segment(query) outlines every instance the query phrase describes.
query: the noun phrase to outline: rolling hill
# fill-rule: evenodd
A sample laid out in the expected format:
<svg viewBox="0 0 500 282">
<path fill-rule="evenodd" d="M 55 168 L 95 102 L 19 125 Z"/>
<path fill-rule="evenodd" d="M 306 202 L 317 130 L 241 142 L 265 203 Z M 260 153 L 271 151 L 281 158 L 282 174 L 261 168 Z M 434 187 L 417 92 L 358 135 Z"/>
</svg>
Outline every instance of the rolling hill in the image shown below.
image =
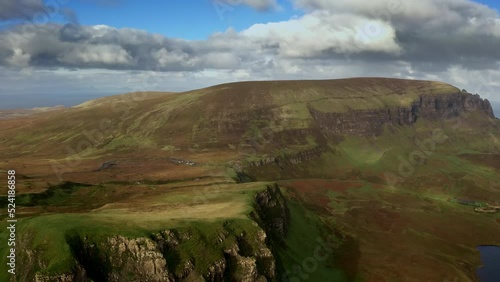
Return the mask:
<svg viewBox="0 0 500 282">
<path fill-rule="evenodd" d="M 478 281 L 475 272 L 480 263 L 477 245 L 499 245 L 500 217 L 498 213 L 481 213 L 463 201 L 487 208 L 500 202 L 500 120 L 496 119 L 488 101 L 443 82 L 374 78 L 328 80 L 240 82 L 220 85 L 181 93 L 161 92 L 138 92 L 92 100 L 76 106 L 0 120 L 0 170 L 17 170 L 17 206 L 20 275 L 14 281 L 135 281 L 143 276 L 151 281 L 305 281 Z"/>
</svg>

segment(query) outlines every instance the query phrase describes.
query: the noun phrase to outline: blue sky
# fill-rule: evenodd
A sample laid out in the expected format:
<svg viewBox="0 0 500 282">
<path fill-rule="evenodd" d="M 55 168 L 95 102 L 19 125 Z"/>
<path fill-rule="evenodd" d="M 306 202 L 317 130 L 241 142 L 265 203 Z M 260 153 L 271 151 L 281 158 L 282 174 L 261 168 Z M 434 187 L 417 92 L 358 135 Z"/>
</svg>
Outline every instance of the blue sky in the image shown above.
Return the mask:
<svg viewBox="0 0 500 282">
<path fill-rule="evenodd" d="M 0 97 L 3 101 L 0 108 L 60 105 L 70 105 L 103 95 L 145 90 L 182 91 L 228 82 L 248 80 L 299 79 L 325 79 L 364 76 L 380 76 L 413 79 L 440 80 L 479 94 L 490 100 L 500 101 L 500 2 L 491 0 L 220 0 L 177 1 L 158 0 L 0 0 Z M 48 17 L 36 18 L 47 11 L 53 3 L 61 3 Z"/>
<path fill-rule="evenodd" d="M 285 21 L 295 16 L 304 15 L 303 11 L 294 8 L 290 1 L 278 1 L 280 8 L 266 11 L 259 11 L 247 6 L 229 4 L 238 2 L 238 0 L 221 1 L 201 0 L 180 1 L 154 0 L 134 1 L 130 0 L 112 1 L 71 1 L 66 6 L 76 12 L 79 23 L 83 25 L 98 25 L 102 24 L 120 28 L 134 28 L 146 30 L 153 33 L 158 33 L 171 37 L 193 40 L 204 39 L 217 32 L 222 32 L 229 28 L 233 28 L 238 31 L 245 29 L 256 23 L 261 23 L 281 21 Z M 67 19 L 58 16 L 57 21 L 63 22 Z"/>
<path fill-rule="evenodd" d="M 486 5 L 490 7 L 494 8 L 498 10 L 500 7 L 500 3 L 498 1 L 494 0 L 482 0 L 480 1 L 476 1 L 478 2 Z"/>
</svg>

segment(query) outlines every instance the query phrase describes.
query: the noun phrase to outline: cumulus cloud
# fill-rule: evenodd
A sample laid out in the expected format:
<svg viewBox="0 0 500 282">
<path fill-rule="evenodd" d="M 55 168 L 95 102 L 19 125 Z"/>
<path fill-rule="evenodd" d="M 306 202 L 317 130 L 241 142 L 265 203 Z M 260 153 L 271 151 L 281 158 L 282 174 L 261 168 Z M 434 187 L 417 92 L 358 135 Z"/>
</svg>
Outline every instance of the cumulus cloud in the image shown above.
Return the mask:
<svg viewBox="0 0 500 282">
<path fill-rule="evenodd" d="M 453 64 L 457 64 L 474 68 L 489 68 L 500 59 L 500 35 L 500 22 L 498 12 L 482 4 L 467 0 L 374 0 L 370 1 L 354 0 L 295 0 L 296 6 L 312 11 L 329 11 L 335 14 L 347 14 L 355 16 L 360 16 L 385 22 L 395 30 L 396 36 L 395 40 L 403 50 L 400 57 L 401 60 L 413 62 L 423 68 L 446 68 Z M 365 27 L 368 35 L 371 29 L 379 29 L 383 27 L 380 23 Z M 373 32 L 374 36 L 378 32 Z"/>
<path fill-rule="evenodd" d="M 112 66 L 116 65 L 120 66 L 124 66 L 133 64 L 133 59 L 127 51 L 120 46 L 114 45 L 108 45 L 103 44 L 99 45 L 76 46 L 67 52 L 58 57 L 58 61 L 63 64 L 66 63 L 70 65 L 92 65 L 99 64 Z"/>
<path fill-rule="evenodd" d="M 49 24 L 31 29 L 24 29 L 22 25 L 7 31 L 0 32 L 0 65 L 15 67 L 20 65 L 20 56 L 24 56 L 23 64 L 40 68 L 64 67 L 69 68 L 100 68 L 107 69 L 171 71 L 198 70 L 209 68 L 236 68 L 239 63 L 238 52 L 233 52 L 230 47 L 218 48 L 223 41 L 227 42 L 226 38 L 239 36 L 228 33 L 213 36 L 209 41 L 194 42 L 178 39 L 173 39 L 139 30 L 133 29 L 118 29 L 103 25 L 97 26 L 84 26 L 69 24 L 63 26 L 55 24 Z M 247 56 L 242 53 L 249 50 L 250 46 L 244 47 L 241 43 L 242 49 L 239 53 L 243 57 Z M 215 46 L 210 46 L 212 41 Z"/>
<path fill-rule="evenodd" d="M 257 24 L 242 32 L 243 35 L 254 40 L 258 39 L 270 46 L 279 46 L 280 55 L 290 57 L 317 57 L 326 52 L 345 53 L 358 53 L 368 51 L 374 52 L 397 53 L 402 51 L 395 40 L 395 31 L 390 25 L 375 19 L 367 19 L 362 17 L 342 14 L 334 16 L 327 12 L 315 12 L 302 17 L 282 22 L 262 24 Z M 367 34 L 364 28 L 372 25 L 378 27 L 377 36 Z"/>
<path fill-rule="evenodd" d="M 107 26 L 81 26 L 77 24 L 57 25 L 51 24 L 27 30 L 21 26 L 0 33 L 0 64 L 7 66 L 16 66 L 28 64 L 35 67 L 54 67 L 123 69 L 140 70 L 155 68 L 160 71 L 176 71 L 212 69 L 235 69 L 250 66 L 265 57 L 272 57 L 275 61 L 296 58 L 331 60 L 342 58 L 362 60 L 368 63 L 374 61 L 407 61 L 420 71 L 441 70 L 457 65 L 472 69 L 489 69 L 497 66 L 500 56 L 500 23 L 497 12 L 483 5 L 467 0 L 374 0 L 369 2 L 358 0 L 295 0 L 296 5 L 308 11 L 305 15 L 285 21 L 256 24 L 240 32 L 229 30 L 215 34 L 206 40 L 192 41 L 171 38 L 130 28 L 118 29 Z M 275 1 L 248 1 L 233 2 L 261 7 Z"/>
<path fill-rule="evenodd" d="M 50 24 L 26 30 L 22 25 L 10 30 L 0 32 L 0 64 L 7 66 L 18 66 L 19 56 L 24 55 L 23 63 L 35 67 L 99 68 L 114 69 L 143 70 L 154 68 L 159 71 L 174 71 L 216 69 L 235 69 L 253 64 L 264 56 L 271 56 L 277 59 L 296 58 L 318 58 L 333 53 L 340 54 L 370 52 L 374 53 L 399 54 L 401 49 L 395 40 L 395 30 L 390 26 L 377 20 L 367 20 L 361 17 L 340 16 L 333 17 L 328 13 L 318 12 L 284 22 L 255 25 L 241 32 L 230 30 L 215 34 L 207 39 L 199 41 L 191 41 L 170 38 L 140 30 L 127 28 L 119 29 L 107 26 L 83 26 L 75 24 L 58 25 Z M 362 28 L 367 24 L 381 26 L 376 38 L 367 37 Z"/>
<path fill-rule="evenodd" d="M 16 48 L 13 50 L 12 56 L 7 59 L 7 61 L 11 66 L 18 67 L 25 67 L 29 66 L 29 61 L 30 63 L 31 58 L 30 54 L 24 53 L 23 54 L 23 50 Z"/>
</svg>

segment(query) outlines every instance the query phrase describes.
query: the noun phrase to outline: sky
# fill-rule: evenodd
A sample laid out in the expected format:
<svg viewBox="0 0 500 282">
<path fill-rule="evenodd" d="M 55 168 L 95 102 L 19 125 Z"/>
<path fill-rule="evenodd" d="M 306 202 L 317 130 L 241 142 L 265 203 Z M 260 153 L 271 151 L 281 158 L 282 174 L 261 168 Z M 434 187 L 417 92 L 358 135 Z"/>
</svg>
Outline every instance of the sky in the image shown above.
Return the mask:
<svg viewBox="0 0 500 282">
<path fill-rule="evenodd" d="M 184 1 L 162 0 L 0 0 L 0 109 L 63 105 L 70 106 L 99 96 L 146 90 L 173 91 L 184 91 L 221 83 L 248 80 L 303 79 L 325 79 L 374 76 L 444 81 L 493 101 L 500 101 L 500 2 L 491 0 L 245 0 L 188 0 Z"/>
</svg>

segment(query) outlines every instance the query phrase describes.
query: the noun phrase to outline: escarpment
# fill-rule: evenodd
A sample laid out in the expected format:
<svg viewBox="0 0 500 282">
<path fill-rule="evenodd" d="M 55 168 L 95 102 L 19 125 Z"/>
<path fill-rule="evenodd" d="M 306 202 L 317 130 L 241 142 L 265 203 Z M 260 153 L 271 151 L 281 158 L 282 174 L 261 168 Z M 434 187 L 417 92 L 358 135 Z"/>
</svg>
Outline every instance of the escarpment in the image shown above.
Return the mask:
<svg viewBox="0 0 500 282">
<path fill-rule="evenodd" d="M 346 135 L 365 136 L 378 136 L 382 134 L 385 125 L 398 126 L 403 126 L 412 125 L 420 119 L 431 121 L 442 120 L 459 117 L 460 115 L 475 112 L 481 113 L 488 117 L 493 118 L 493 110 L 488 100 L 483 100 L 478 95 L 474 95 L 467 93 L 454 93 L 452 94 L 444 94 L 432 96 L 421 96 L 407 107 L 388 107 L 379 109 L 367 110 L 350 110 L 340 113 L 335 112 L 331 113 L 326 113 L 310 107 L 310 110 L 315 122 L 321 129 L 326 134 L 332 137 L 340 137 Z"/>
<path fill-rule="evenodd" d="M 343 111 L 329 110 L 325 107 L 320 110 L 309 103 L 307 107 L 311 119 L 308 123 L 308 129 L 298 130 L 294 129 L 281 131 L 274 134 L 267 134 L 274 145 L 278 147 L 273 155 L 267 152 L 263 155 L 259 155 L 259 146 L 255 146 L 253 156 L 261 156 L 246 162 L 247 170 L 255 172 L 270 167 L 274 167 L 280 170 L 290 171 L 290 166 L 296 166 L 308 161 L 313 161 L 320 158 L 323 152 L 335 152 L 335 145 L 350 136 L 365 138 L 377 138 L 383 135 L 386 130 L 395 131 L 399 129 L 411 128 L 419 121 L 430 124 L 435 128 L 440 122 L 447 121 L 453 123 L 453 119 L 458 119 L 454 124 L 466 125 L 462 121 L 472 122 L 465 127 L 484 127 L 492 125 L 491 121 L 494 119 L 492 108 L 488 100 L 483 100 L 479 96 L 464 92 L 458 92 L 433 95 L 420 95 L 406 106 L 387 106 L 370 109 L 347 109 Z M 294 147 L 287 144 L 291 142 L 302 142 L 302 146 L 296 146 L 295 151 L 283 152 L 278 146 Z M 297 134 L 295 139 L 285 132 L 295 133 L 306 132 L 310 135 L 308 140 L 303 139 L 301 134 Z M 480 119 L 469 119 L 470 116 L 478 116 Z M 281 136 L 289 136 L 282 139 Z M 420 133 L 426 135 L 424 131 Z"/>
<path fill-rule="evenodd" d="M 320 156 L 320 155 L 325 149 L 321 145 L 316 147 L 308 150 L 300 151 L 296 153 L 287 155 L 288 154 L 284 154 L 280 156 L 263 158 L 257 161 L 250 162 L 249 165 L 251 166 L 258 167 L 267 165 L 271 164 L 275 164 L 279 166 L 282 164 L 298 164 L 304 161 L 311 160 Z"/>
</svg>

